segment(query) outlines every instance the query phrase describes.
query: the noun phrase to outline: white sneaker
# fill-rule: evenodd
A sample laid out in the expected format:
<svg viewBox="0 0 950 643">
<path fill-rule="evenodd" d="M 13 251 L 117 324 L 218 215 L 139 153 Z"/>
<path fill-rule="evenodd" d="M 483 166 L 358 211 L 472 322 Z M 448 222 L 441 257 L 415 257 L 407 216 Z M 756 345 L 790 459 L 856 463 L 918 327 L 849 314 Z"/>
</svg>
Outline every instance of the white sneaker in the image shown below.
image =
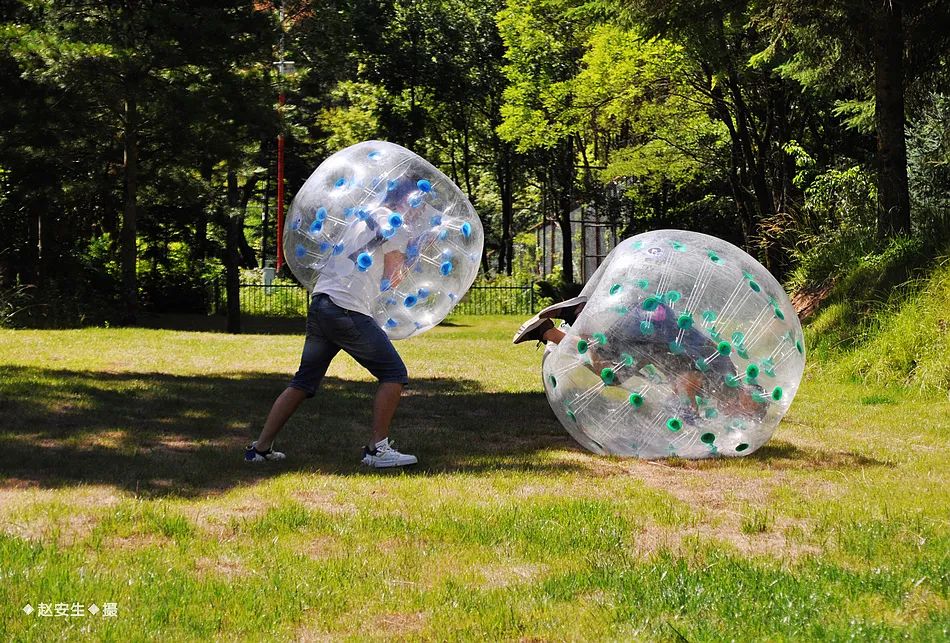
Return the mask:
<svg viewBox="0 0 950 643">
<path fill-rule="evenodd" d="M 376 444 L 372 452 L 368 447 L 364 447 L 364 455 L 362 460 L 362 464 L 375 468 L 387 468 L 413 465 L 418 462 L 416 456 L 401 453 L 394 449 L 387 438 Z"/>
<path fill-rule="evenodd" d="M 256 448 L 256 441 L 246 448 L 245 455 L 245 462 L 253 463 L 257 463 L 269 461 L 279 461 L 285 459 L 285 454 L 274 450 L 273 446 L 265 452 L 258 451 Z"/>
</svg>

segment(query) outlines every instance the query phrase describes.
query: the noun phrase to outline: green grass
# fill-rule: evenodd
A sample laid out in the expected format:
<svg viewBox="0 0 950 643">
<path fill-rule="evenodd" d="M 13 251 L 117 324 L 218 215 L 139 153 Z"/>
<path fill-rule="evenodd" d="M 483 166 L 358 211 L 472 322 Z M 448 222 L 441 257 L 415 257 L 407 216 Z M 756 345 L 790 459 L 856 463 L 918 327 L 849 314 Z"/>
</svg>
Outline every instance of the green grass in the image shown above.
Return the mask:
<svg viewBox="0 0 950 643">
<path fill-rule="evenodd" d="M 248 640 L 401 638 L 406 639 L 611 639 L 692 640 L 804 639 L 945 640 L 950 634 L 950 399 L 840 379 L 832 367 L 811 368 L 789 415 L 768 445 L 743 460 L 650 463 L 594 456 L 577 448 L 551 415 L 540 382 L 538 351 L 508 343 L 517 318 L 459 317 L 399 346 L 414 380 L 394 423 L 393 437 L 422 460 L 414 471 L 381 474 L 358 467 L 374 384 L 348 357 L 334 362 L 323 390 L 294 417 L 279 440 L 291 458 L 280 466 L 251 469 L 240 462 L 241 451 L 295 368 L 303 338 L 294 334 L 230 335 L 192 330 L 102 329 L 0 332 L 0 639 L 8 640 Z M 27 603 L 118 603 L 118 617 L 28 617 L 19 610 Z"/>
</svg>

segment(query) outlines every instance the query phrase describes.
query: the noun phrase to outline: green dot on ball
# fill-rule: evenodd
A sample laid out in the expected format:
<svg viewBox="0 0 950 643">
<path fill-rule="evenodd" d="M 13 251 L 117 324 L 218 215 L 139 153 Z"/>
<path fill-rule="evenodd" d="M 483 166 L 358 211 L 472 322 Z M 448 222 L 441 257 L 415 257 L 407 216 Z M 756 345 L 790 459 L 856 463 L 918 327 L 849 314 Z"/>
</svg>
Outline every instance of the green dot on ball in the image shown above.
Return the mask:
<svg viewBox="0 0 950 643">
<path fill-rule="evenodd" d="M 636 282 L 636 283 L 639 288 L 645 290 L 649 287 L 649 281 L 646 279 L 641 279 Z"/>
<path fill-rule="evenodd" d="M 610 287 L 609 292 L 610 295 L 614 295 L 621 291 L 622 289 L 622 285 L 618 283 L 615 283 Z"/>
<path fill-rule="evenodd" d="M 625 366 L 632 366 L 634 363 L 634 358 L 630 354 L 626 353 L 621 353 L 621 360 Z"/>
<path fill-rule="evenodd" d="M 631 393 L 628 399 L 629 404 L 635 408 L 638 408 L 642 406 L 644 402 L 643 396 L 639 392 Z"/>
<path fill-rule="evenodd" d="M 685 353 L 685 348 L 680 342 L 674 341 L 669 342 L 669 349 L 671 354 L 677 355 L 681 355 Z"/>
<path fill-rule="evenodd" d="M 742 452 L 748 449 L 749 445 L 746 443 L 741 443 L 736 446 L 736 451 L 738 452 Z"/>
<path fill-rule="evenodd" d="M 677 327 L 682 330 L 687 330 L 691 328 L 693 324 L 693 319 L 691 314 L 687 313 L 681 313 L 677 319 Z"/>
<path fill-rule="evenodd" d="M 585 340 L 578 340 L 577 347 L 578 353 L 582 354 L 586 353 L 589 347 L 589 343 Z"/>
<path fill-rule="evenodd" d="M 705 322 L 709 323 L 714 322 L 717 318 L 717 313 L 711 310 L 707 310 L 702 313 L 702 317 Z"/>
<path fill-rule="evenodd" d="M 749 378 L 754 379 L 759 375 L 759 367 L 755 364 L 749 364 L 746 368 L 746 374 Z"/>
<path fill-rule="evenodd" d="M 727 375 L 724 379 L 725 385 L 731 388 L 736 388 L 740 385 L 741 381 L 739 378 L 734 375 Z"/>
<path fill-rule="evenodd" d="M 795 346 L 797 351 L 801 354 L 805 353 L 804 352 L 804 348 L 802 343 L 800 340 L 795 342 Z"/>
<path fill-rule="evenodd" d="M 775 387 L 771 394 L 771 398 L 775 401 L 780 401 L 783 396 L 783 391 L 781 387 Z"/>
<path fill-rule="evenodd" d="M 707 255 L 712 262 L 720 265 L 724 262 L 719 255 L 715 252 L 711 250 L 707 250 Z"/>
<path fill-rule="evenodd" d="M 724 356 L 728 356 L 732 352 L 732 348 L 731 344 L 727 341 L 721 341 L 717 346 L 717 350 L 720 355 Z"/>
<path fill-rule="evenodd" d="M 566 415 L 572 420 L 576 422 L 576 417 L 573 411 L 571 410 L 567 410 Z"/>
<path fill-rule="evenodd" d="M 616 375 L 613 369 L 608 367 L 603 369 L 602 370 L 600 375 L 605 384 L 609 385 L 614 383 L 616 380 Z"/>
<path fill-rule="evenodd" d="M 671 290 L 665 293 L 664 298 L 668 303 L 675 303 L 681 299 L 682 295 L 679 291 Z"/>
<path fill-rule="evenodd" d="M 735 345 L 742 345 L 746 336 L 740 331 L 735 331 L 732 335 L 732 340 Z"/>
<path fill-rule="evenodd" d="M 607 338 L 605 334 L 600 332 L 592 334 L 592 338 L 600 345 L 607 345 Z"/>
<path fill-rule="evenodd" d="M 556 388 L 557 384 L 557 380 L 556 380 L 555 376 L 551 375 L 550 377 L 549 375 L 549 381 L 552 388 Z"/>
<path fill-rule="evenodd" d="M 712 444 L 715 440 L 716 437 L 714 433 L 709 432 L 702 434 L 701 439 L 702 443 L 708 444 Z"/>
<path fill-rule="evenodd" d="M 639 327 L 642 334 L 648 336 L 654 335 L 655 328 L 653 323 L 645 320 L 641 322 Z"/>
<path fill-rule="evenodd" d="M 642 303 L 642 308 L 647 311 L 651 312 L 656 310 L 660 303 L 660 299 L 657 297 L 652 295 L 644 299 Z"/>
<path fill-rule="evenodd" d="M 673 240 L 670 244 L 673 249 L 679 252 L 684 252 L 686 249 L 686 245 L 678 241 Z"/>
<path fill-rule="evenodd" d="M 775 307 L 774 308 L 774 316 L 780 320 L 784 320 L 785 316 L 781 309 L 777 306 Z"/>
<path fill-rule="evenodd" d="M 718 413 L 717 409 L 713 408 L 709 408 L 707 409 L 706 409 L 704 414 L 707 419 L 713 419 L 717 417 Z"/>
<path fill-rule="evenodd" d="M 706 372 L 709 370 L 709 366 L 704 359 L 700 358 L 694 362 L 695 367 L 701 372 Z"/>
<path fill-rule="evenodd" d="M 683 422 L 679 419 L 674 417 L 672 417 L 667 420 L 666 425 L 669 430 L 673 432 L 681 430 L 683 426 Z"/>
<path fill-rule="evenodd" d="M 754 292 L 760 292 L 761 288 L 757 282 L 753 280 L 749 280 L 748 285 Z"/>
</svg>

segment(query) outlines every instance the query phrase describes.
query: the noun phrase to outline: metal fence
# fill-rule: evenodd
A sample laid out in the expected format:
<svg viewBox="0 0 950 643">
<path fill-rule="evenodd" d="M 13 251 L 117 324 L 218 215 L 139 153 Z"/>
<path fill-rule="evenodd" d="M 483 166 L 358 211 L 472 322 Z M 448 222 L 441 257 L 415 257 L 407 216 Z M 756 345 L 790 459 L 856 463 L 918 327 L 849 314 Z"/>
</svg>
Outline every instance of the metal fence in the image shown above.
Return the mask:
<svg viewBox="0 0 950 643">
<path fill-rule="evenodd" d="M 503 286 L 495 285 L 473 285 L 452 312 L 456 314 L 480 315 L 499 314 L 532 315 L 536 306 L 533 284 Z M 246 315 L 269 317 L 294 317 L 306 315 L 308 304 L 308 292 L 302 287 L 295 285 L 283 285 L 241 284 L 239 289 L 241 314 Z M 214 283 L 212 295 L 212 313 L 225 313 L 227 304 L 226 289 L 222 283 Z"/>
</svg>

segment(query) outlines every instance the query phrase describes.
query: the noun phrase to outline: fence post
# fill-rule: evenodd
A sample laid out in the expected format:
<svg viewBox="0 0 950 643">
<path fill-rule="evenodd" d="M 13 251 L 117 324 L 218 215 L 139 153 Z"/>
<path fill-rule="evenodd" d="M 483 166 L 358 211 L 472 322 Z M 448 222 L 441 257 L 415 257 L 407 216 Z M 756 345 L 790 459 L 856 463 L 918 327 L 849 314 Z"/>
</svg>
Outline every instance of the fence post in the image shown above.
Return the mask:
<svg viewBox="0 0 950 643">
<path fill-rule="evenodd" d="M 528 284 L 530 295 L 530 306 L 529 315 L 533 315 L 535 311 L 534 290 L 534 286 L 533 282 Z"/>
</svg>

